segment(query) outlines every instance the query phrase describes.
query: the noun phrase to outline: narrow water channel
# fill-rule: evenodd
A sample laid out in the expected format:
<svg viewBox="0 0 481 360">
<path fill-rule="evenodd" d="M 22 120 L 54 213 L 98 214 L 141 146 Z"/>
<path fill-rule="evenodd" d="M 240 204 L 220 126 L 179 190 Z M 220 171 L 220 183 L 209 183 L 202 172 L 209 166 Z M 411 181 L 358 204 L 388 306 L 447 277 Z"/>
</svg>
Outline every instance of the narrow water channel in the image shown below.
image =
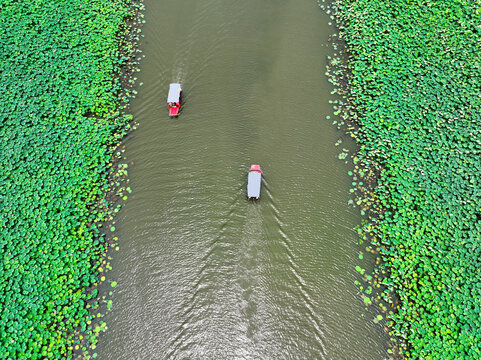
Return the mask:
<svg viewBox="0 0 481 360">
<path fill-rule="evenodd" d="M 98 349 L 100 359 L 383 359 L 386 355 L 386 335 L 380 325 L 373 323 L 374 314 L 364 310 L 354 283 L 358 252 L 357 237 L 352 228 L 360 221 L 358 211 L 347 206 L 349 183 L 346 165 L 337 159 L 339 149 L 333 146 L 340 134 L 324 118 L 332 112 L 329 102 L 331 89 L 324 75 L 327 55 L 333 55 L 327 38 L 334 30 L 315 0 L 147 0 L 143 47 L 146 57 L 142 62 L 138 82 L 143 84 L 133 105 L 133 113 L 140 126 L 127 143 L 126 160 L 134 163 L 129 172 L 132 192 L 117 220 L 121 249 L 114 254 L 113 269 L 107 276 L 118 281 L 113 297 L 114 309 L 105 317 L 109 330 L 101 337 Z M 246 201 L 247 172 L 251 163 L 260 163 L 264 173 L 261 201 L 255 203 Z M 170 81 L 183 83 L 184 106 L 178 119 L 167 117 L 166 98 Z"/>
</svg>

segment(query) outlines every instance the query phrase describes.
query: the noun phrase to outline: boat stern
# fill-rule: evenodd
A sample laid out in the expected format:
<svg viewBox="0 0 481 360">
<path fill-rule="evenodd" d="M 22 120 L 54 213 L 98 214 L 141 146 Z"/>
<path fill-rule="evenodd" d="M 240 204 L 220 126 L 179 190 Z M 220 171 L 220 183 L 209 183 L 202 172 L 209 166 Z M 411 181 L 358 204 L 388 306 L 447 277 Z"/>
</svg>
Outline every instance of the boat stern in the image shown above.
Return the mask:
<svg viewBox="0 0 481 360">
<path fill-rule="evenodd" d="M 169 106 L 169 116 L 173 117 L 174 116 L 178 116 L 179 114 L 180 106 Z"/>
</svg>

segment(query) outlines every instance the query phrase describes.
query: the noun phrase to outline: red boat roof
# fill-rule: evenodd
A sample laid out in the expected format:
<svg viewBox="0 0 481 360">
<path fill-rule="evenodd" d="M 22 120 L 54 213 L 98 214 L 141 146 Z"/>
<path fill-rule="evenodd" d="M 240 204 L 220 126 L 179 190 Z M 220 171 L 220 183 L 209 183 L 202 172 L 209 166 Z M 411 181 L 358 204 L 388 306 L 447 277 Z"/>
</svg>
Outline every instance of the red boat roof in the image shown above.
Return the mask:
<svg viewBox="0 0 481 360">
<path fill-rule="evenodd" d="M 252 171 L 256 171 L 262 173 L 260 166 L 261 165 L 256 164 L 252 164 L 250 169 L 251 173 Z"/>
</svg>

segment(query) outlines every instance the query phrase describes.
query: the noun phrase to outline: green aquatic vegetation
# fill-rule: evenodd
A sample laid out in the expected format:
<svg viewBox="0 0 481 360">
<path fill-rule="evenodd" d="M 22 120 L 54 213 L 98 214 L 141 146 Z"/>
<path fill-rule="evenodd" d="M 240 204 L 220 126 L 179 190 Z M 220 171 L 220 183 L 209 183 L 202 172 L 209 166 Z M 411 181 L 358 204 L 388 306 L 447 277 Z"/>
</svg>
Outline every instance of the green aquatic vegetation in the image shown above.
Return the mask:
<svg viewBox="0 0 481 360">
<path fill-rule="evenodd" d="M 382 260 L 377 269 L 378 278 L 391 297 L 383 290 L 382 297 L 386 300 L 396 298 L 396 312 L 388 316 L 393 335 L 403 341 L 398 350 L 408 358 L 425 359 L 481 359 L 481 273 L 479 262 L 481 251 L 481 112 L 481 2 L 468 0 L 443 1 L 409 0 L 336 0 L 329 10 L 334 13 L 340 32 L 339 37 L 347 45 L 346 62 L 339 58 L 330 62 L 329 80 L 339 87 L 347 89 L 341 118 L 354 125 L 348 129 L 361 147 L 354 158 L 354 173 L 364 182 L 364 189 L 351 190 L 359 199 L 370 220 L 359 230 L 365 242 L 367 238 L 378 248 Z"/>
<path fill-rule="evenodd" d="M 87 355 L 88 349 L 96 347 L 96 326 L 104 329 L 104 322 L 94 319 L 98 292 L 90 288 L 99 282 L 99 266 L 103 264 L 109 239 L 103 234 L 102 224 L 113 216 L 107 198 L 113 151 L 128 129 L 131 117 L 119 111 L 123 85 L 120 69 L 129 59 L 136 37 L 124 40 L 128 20 L 132 19 L 139 6 L 125 0 L 104 0 L 28 1 L 0 0 L 0 140 L 0 257 L 0 359 L 71 358 L 74 353 Z"/>
</svg>

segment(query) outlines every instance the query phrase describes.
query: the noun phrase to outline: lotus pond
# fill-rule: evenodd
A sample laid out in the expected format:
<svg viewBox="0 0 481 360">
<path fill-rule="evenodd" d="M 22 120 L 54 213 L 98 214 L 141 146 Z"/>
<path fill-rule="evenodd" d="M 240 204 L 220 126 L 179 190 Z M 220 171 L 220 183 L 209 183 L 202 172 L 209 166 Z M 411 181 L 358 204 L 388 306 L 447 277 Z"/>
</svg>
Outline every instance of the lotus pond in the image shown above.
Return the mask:
<svg viewBox="0 0 481 360">
<path fill-rule="evenodd" d="M 102 224 L 115 213 L 106 195 L 114 187 L 121 192 L 121 185 L 111 180 L 126 175 L 124 165 L 111 171 L 113 150 L 129 128 L 130 117 L 121 111 L 131 94 L 123 92 L 120 68 L 128 62 L 139 35 L 133 35 L 126 23 L 134 24 L 141 5 L 122 0 L 73 0 L 54 2 L 44 0 L 19 2 L 11 0 L 0 0 L 0 47 L 2 54 L 0 62 L 0 137 L 1 141 L 0 164 L 0 255 L 2 259 L 0 267 L 0 359 L 72 358 L 76 353 L 88 358 L 97 355 L 88 349 L 95 348 L 97 335 L 105 326 L 98 311 L 98 291 L 92 287 L 102 280 L 99 274 L 105 263 L 105 251 L 112 237 L 102 230 Z M 123 96 L 124 105 L 119 104 Z"/>
<path fill-rule="evenodd" d="M 341 56 L 332 60 L 331 77 L 336 85 L 347 84 L 348 89 L 339 105 L 343 121 L 361 146 L 354 158 L 353 185 L 357 203 L 367 214 L 368 220 L 359 230 L 361 238 L 368 239 L 379 253 L 381 261 L 375 274 L 375 284 L 384 290 L 381 297 L 396 304 L 397 311 L 389 315 L 393 338 L 402 341 L 397 350 L 408 358 L 425 359 L 481 359 L 481 271 L 479 265 L 481 249 L 480 127 L 481 83 L 481 5 L 479 1 L 464 0 L 450 1 L 404 0 L 393 1 L 361 0 L 337 0 L 329 9 L 339 25 L 340 37 L 347 46 L 347 63 Z M 374 299 L 366 294 L 367 303 Z M 375 186 L 368 186 L 375 179 Z"/>
</svg>

